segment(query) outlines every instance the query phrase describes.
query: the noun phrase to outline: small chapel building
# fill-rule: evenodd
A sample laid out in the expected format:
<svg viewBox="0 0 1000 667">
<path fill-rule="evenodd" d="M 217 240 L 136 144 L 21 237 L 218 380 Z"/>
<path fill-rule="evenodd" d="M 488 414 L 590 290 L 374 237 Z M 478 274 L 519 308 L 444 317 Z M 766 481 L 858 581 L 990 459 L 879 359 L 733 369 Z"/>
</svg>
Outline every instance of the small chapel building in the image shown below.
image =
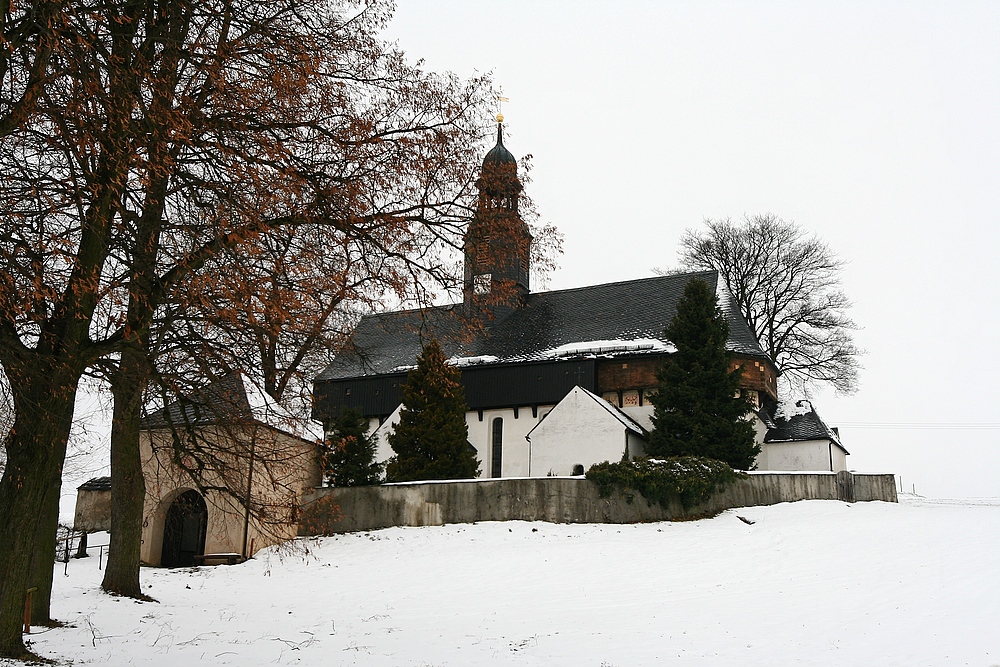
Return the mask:
<svg viewBox="0 0 1000 667">
<path fill-rule="evenodd" d="M 468 407 L 469 442 L 476 450 L 483 478 L 582 474 L 593 463 L 642 455 L 652 416 L 651 394 L 657 390 L 656 371 L 675 348 L 662 332 L 672 320 L 687 282 L 694 279 L 705 281 L 716 294 L 731 331 L 727 343 L 733 367 L 743 367 L 741 389 L 759 412 L 754 418 L 763 452 L 756 463 L 763 470 L 845 470 L 847 453 L 837 437 L 826 439 L 828 459 L 821 464 L 814 432 L 809 433 L 810 456 L 798 455 L 794 429 L 770 439 L 786 425 L 778 407 L 776 367 L 757 341 L 723 280 L 713 271 L 671 275 L 548 292 L 530 291 L 530 232 L 517 210 L 521 188 L 515 156 L 503 145 L 503 125 L 498 123 L 496 145 L 485 155 L 478 184 L 478 209 L 465 234 L 463 303 L 368 315 L 359 322 L 350 348 L 338 356 L 315 380 L 313 416 L 328 430 L 341 411 L 354 407 L 368 418 L 377 440 L 379 461 L 393 456 L 387 437 L 398 421 L 404 382 L 425 342 L 437 337 L 451 363 L 460 368 Z"/>
<path fill-rule="evenodd" d="M 140 446 L 145 484 L 144 517 L 140 555 L 142 563 L 155 566 L 187 566 L 217 562 L 239 562 L 254 555 L 258 550 L 296 537 L 301 494 L 321 483 L 319 439 L 302 421 L 289 414 L 240 373 L 233 372 L 220 377 L 200 391 L 178 399 L 143 419 Z"/>
</svg>

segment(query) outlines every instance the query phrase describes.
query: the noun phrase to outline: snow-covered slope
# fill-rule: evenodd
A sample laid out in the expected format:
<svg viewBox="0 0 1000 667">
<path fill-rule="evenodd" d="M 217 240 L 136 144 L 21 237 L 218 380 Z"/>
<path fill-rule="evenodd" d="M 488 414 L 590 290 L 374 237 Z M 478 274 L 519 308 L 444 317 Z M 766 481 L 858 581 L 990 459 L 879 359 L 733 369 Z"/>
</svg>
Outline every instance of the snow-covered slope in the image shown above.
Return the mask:
<svg viewBox="0 0 1000 667">
<path fill-rule="evenodd" d="M 1000 654 L 1000 501 L 934 501 L 904 497 L 900 504 L 814 501 L 732 510 L 707 521 L 634 525 L 561 525 L 521 522 L 392 529 L 299 543 L 309 554 L 279 556 L 273 550 L 243 565 L 192 570 L 143 570 L 144 585 L 157 604 L 110 598 L 98 592 L 97 558 L 69 562 L 69 576 L 56 566 L 54 613 L 74 627 L 47 630 L 31 638 L 38 653 L 75 664 L 212 665 L 614 665 L 998 665 Z"/>
</svg>

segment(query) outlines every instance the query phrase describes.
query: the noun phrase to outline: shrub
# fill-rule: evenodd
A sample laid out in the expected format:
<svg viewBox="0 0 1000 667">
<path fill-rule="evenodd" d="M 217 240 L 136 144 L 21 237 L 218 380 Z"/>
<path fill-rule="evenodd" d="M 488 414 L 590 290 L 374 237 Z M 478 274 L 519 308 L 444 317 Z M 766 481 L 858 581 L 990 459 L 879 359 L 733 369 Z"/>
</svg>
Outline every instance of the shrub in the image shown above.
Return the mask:
<svg viewBox="0 0 1000 667">
<path fill-rule="evenodd" d="M 376 443 L 368 433 L 369 422 L 357 409 L 347 409 L 334 421 L 332 436 L 324 447 L 323 454 L 324 469 L 327 485 L 332 486 L 362 486 L 380 483 L 383 465 L 375 461 L 376 451 Z"/>
<path fill-rule="evenodd" d="M 651 502 L 656 502 L 667 508 L 672 497 L 678 497 L 684 509 L 689 509 L 707 500 L 714 492 L 747 475 L 735 470 L 723 462 L 708 458 L 692 456 L 683 456 L 664 459 L 640 459 L 615 463 L 604 462 L 593 465 L 586 473 L 586 478 L 597 482 L 602 497 L 607 497 L 616 489 L 626 494 L 631 491 L 638 492 Z"/>
</svg>

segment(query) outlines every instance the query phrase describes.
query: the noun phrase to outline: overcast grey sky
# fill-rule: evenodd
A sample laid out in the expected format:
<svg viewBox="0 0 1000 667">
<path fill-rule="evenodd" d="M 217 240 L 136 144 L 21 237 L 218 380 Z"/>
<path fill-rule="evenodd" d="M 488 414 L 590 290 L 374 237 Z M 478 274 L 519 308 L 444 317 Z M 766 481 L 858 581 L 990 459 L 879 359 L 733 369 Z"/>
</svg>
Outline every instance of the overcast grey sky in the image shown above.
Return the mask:
<svg viewBox="0 0 1000 667">
<path fill-rule="evenodd" d="M 815 407 L 831 425 L 840 425 L 852 469 L 898 473 L 907 489 L 934 496 L 1000 496 L 1000 358 L 998 354 L 1000 213 L 1000 2 L 882 3 L 860 2 L 505 2 L 402 0 L 389 33 L 412 58 L 423 57 L 428 68 L 466 75 L 489 71 L 505 91 L 506 143 L 515 155 L 533 154 L 531 193 L 543 217 L 565 233 L 565 253 L 549 287 L 556 289 L 651 276 L 651 268 L 675 265 L 679 235 L 705 219 L 771 211 L 818 234 L 847 261 L 843 285 L 856 304 L 850 313 L 862 328 L 856 339 L 867 350 L 859 393 L 849 397 L 818 394 Z"/>
</svg>

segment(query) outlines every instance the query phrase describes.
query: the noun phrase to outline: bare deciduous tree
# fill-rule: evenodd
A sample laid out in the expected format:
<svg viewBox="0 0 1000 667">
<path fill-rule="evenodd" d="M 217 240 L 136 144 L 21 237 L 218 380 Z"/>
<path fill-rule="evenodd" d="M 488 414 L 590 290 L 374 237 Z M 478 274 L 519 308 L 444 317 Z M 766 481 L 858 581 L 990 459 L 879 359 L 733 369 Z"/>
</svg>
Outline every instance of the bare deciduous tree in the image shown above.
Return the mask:
<svg viewBox="0 0 1000 667">
<path fill-rule="evenodd" d="M 852 333 L 857 327 L 845 313 L 852 303 L 841 290 L 840 278 L 843 262 L 827 245 L 792 222 L 785 221 L 772 214 L 745 217 L 739 224 L 729 220 L 705 220 L 705 229 L 689 229 L 681 239 L 680 264 L 686 270 L 716 270 L 724 279 L 762 347 L 776 364 L 781 381 L 789 389 L 808 393 L 811 387 L 826 383 L 842 394 L 856 391 L 861 350 L 854 344 Z"/>
<path fill-rule="evenodd" d="M 0 493 L 0 657 L 26 654 L 19 626 L 27 588 L 39 576 L 33 616 L 47 621 L 52 565 L 33 561 L 55 537 L 59 485 L 80 377 L 104 359 L 114 359 L 115 414 L 112 429 L 112 483 L 116 494 L 139 499 L 139 508 L 112 514 L 121 567 L 109 568 L 105 587 L 120 593 L 138 595 L 136 544 L 141 516 L 142 481 L 137 441 L 144 391 L 152 376 L 151 347 L 157 319 L 178 292 L 188 290 L 224 252 L 253 258 L 266 238 L 294 228 L 314 233 L 313 257 L 343 242 L 367 243 L 364 261 L 375 269 L 396 261 L 409 281 L 440 265 L 435 245 L 456 245 L 465 218 L 489 94 L 488 82 L 426 73 L 376 36 L 390 16 L 390 3 L 325 0 L 254 2 L 247 0 L 90 0 L 70 4 L 40 1 L 0 5 L 0 359 L 10 384 L 15 422 L 5 444 L 7 458 Z"/>
</svg>

